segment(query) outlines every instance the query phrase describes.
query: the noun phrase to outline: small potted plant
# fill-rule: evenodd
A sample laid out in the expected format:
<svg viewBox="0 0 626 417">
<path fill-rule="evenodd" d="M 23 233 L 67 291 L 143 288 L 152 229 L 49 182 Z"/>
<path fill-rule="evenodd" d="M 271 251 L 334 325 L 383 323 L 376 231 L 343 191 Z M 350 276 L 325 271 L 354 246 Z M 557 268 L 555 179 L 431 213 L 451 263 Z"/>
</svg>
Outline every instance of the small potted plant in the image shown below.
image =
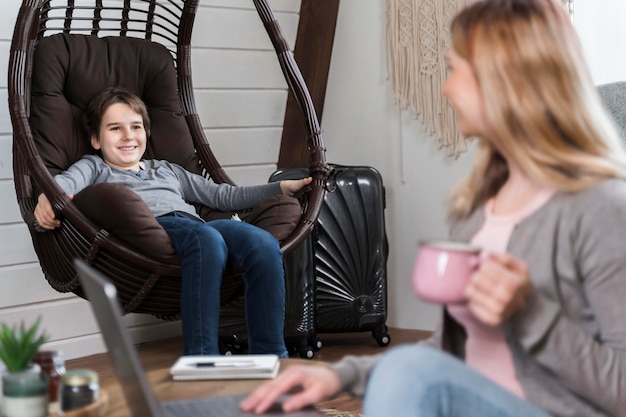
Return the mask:
<svg viewBox="0 0 626 417">
<path fill-rule="evenodd" d="M 48 415 L 48 382 L 47 375 L 41 371 L 39 365 L 32 363 L 33 357 L 40 347 L 47 341 L 48 337 L 45 333 L 38 334 L 41 317 L 39 317 L 33 325 L 27 328 L 23 324 L 10 327 L 3 322 L 0 327 L 0 359 L 7 368 L 2 374 L 3 405 L 2 409 L 4 417 L 19 417 L 23 416 L 36 417 Z"/>
</svg>

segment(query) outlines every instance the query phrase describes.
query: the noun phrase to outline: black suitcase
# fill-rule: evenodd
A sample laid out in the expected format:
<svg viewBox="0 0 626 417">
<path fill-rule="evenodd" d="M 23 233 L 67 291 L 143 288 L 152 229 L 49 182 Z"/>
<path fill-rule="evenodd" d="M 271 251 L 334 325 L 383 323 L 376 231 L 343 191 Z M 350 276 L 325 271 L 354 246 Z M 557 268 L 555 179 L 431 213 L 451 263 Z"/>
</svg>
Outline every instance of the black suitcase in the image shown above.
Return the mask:
<svg viewBox="0 0 626 417">
<path fill-rule="evenodd" d="M 329 192 L 321 209 L 314 233 L 307 239 L 312 241 L 313 253 L 292 254 L 285 259 L 287 281 L 302 279 L 289 275 L 292 270 L 299 270 L 297 264 L 308 264 L 307 256 L 313 256 L 315 271 L 315 327 L 313 333 L 325 333 L 371 331 L 379 346 L 386 346 L 391 341 L 386 328 L 387 304 L 387 270 L 388 246 L 384 219 L 385 201 L 385 192 L 381 175 L 375 168 L 364 166 L 346 166 L 331 164 L 333 172 L 328 181 Z M 277 171 L 270 177 L 270 181 L 301 178 L 307 175 L 307 168 L 291 168 Z M 315 341 L 314 348 L 319 349 L 322 345 L 315 335 L 308 339 Z"/>
</svg>

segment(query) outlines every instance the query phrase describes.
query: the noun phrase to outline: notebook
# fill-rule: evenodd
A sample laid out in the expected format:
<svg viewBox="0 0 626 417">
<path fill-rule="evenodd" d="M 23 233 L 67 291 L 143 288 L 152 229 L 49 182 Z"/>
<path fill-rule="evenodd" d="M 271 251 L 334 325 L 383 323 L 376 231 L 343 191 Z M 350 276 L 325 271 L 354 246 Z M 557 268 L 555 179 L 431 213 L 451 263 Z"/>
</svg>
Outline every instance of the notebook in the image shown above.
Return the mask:
<svg viewBox="0 0 626 417">
<path fill-rule="evenodd" d="M 198 356 L 181 356 L 170 369 L 170 373 L 174 380 L 203 380 L 226 379 L 261 379 L 272 378 L 277 375 L 280 365 L 279 357 L 277 355 L 266 354 L 262 355 L 245 355 L 223 356 L 219 355 L 211 356 L 206 355 Z"/>
<path fill-rule="evenodd" d="M 80 259 L 75 259 L 74 264 L 99 326 L 121 387 L 132 416 L 141 417 L 252 417 L 252 414 L 242 412 L 239 408 L 239 403 L 246 395 L 208 397 L 175 401 L 158 402 L 153 392 L 140 361 L 137 351 L 131 341 L 130 336 L 122 320 L 122 310 L 117 298 L 116 288 L 105 276 Z M 285 413 L 281 411 L 279 402 L 263 415 L 270 416 L 299 417 L 325 417 L 322 413 L 312 407 L 292 413 Z M 241 359 L 245 360 L 246 356 L 241 355 Z"/>
</svg>

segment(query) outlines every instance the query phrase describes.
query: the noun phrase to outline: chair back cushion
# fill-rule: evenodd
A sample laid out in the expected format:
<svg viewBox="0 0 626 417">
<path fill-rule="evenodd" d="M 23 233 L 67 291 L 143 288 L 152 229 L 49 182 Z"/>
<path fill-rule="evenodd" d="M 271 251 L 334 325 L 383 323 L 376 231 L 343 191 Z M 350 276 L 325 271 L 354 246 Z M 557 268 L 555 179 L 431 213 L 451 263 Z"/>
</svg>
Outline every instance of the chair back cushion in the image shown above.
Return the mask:
<svg viewBox="0 0 626 417">
<path fill-rule="evenodd" d="M 163 45 L 142 39 L 122 37 L 99 37 L 91 35 L 57 34 L 40 40 L 35 50 L 32 79 L 32 90 L 30 120 L 38 149 L 45 164 L 53 175 L 66 169 L 85 154 L 94 152 L 83 124 L 82 112 L 91 99 L 107 87 L 118 86 L 125 88 L 141 97 L 146 103 L 151 121 L 151 137 L 149 138 L 145 157 L 149 159 L 168 159 L 197 174 L 200 170 L 191 135 L 181 109 L 176 72 L 171 54 Z"/>
<path fill-rule="evenodd" d="M 30 123 L 39 154 L 52 175 L 62 172 L 87 153 L 93 153 L 88 135 L 83 123 L 83 111 L 93 97 L 109 86 L 120 86 L 138 95 L 146 104 L 151 122 L 151 135 L 147 142 L 146 159 L 164 159 L 177 163 L 192 172 L 200 173 L 200 168 L 189 129 L 181 110 L 176 71 L 170 53 L 163 45 L 142 39 L 119 37 L 100 37 L 87 35 L 57 34 L 40 40 L 36 47 L 33 66 Z M 120 184 L 94 184 L 75 196 L 74 203 L 93 222 L 135 249 L 162 262 L 178 264 L 179 260 L 168 236 L 141 199 L 133 192 Z"/>
</svg>

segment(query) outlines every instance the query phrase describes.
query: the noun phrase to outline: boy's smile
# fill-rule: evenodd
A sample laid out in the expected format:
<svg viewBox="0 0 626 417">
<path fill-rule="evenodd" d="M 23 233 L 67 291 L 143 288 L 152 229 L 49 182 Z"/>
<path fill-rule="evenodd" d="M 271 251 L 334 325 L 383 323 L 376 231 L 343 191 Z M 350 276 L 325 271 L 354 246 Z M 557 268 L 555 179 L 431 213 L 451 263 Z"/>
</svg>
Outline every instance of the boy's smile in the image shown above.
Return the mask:
<svg viewBox="0 0 626 417">
<path fill-rule="evenodd" d="M 141 115 L 137 113 L 128 105 L 124 103 L 115 103 L 108 108 L 103 115 L 100 125 L 98 136 L 91 136 L 91 143 L 94 149 L 101 151 L 103 159 L 107 164 L 115 168 L 123 170 L 139 170 L 139 163 L 145 151 L 147 138 L 146 133 Z"/>
</svg>

